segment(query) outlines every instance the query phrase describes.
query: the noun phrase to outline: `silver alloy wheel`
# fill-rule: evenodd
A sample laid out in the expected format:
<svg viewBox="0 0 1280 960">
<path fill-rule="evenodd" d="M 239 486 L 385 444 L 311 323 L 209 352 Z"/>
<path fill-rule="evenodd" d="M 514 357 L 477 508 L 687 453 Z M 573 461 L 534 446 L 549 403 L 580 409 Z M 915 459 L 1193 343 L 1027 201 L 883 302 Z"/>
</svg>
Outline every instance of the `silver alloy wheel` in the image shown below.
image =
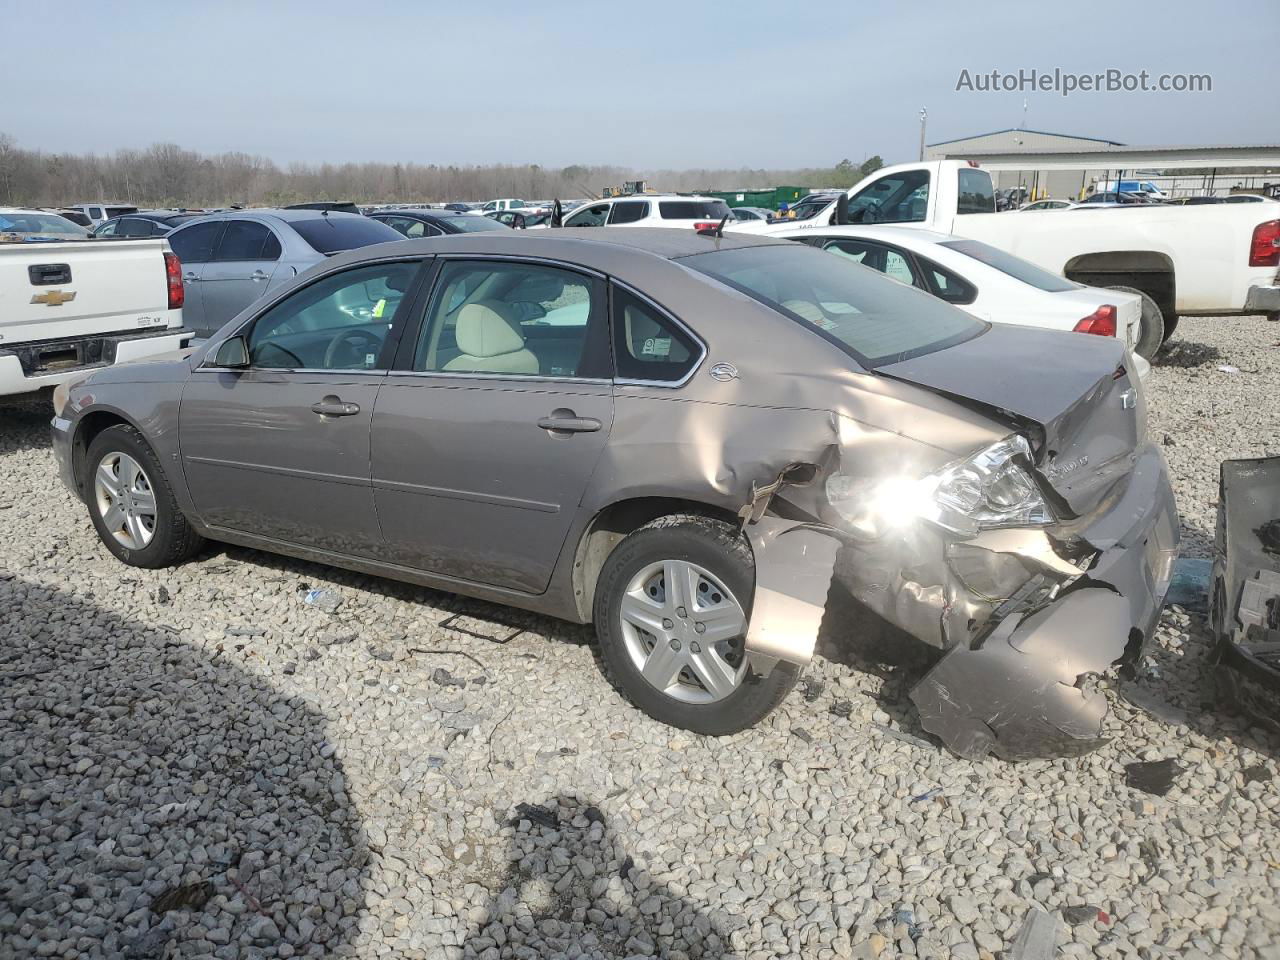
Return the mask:
<svg viewBox="0 0 1280 960">
<path fill-rule="evenodd" d="M 744 645 L 747 622 L 746 613 L 731 592 L 704 568 L 684 560 L 664 560 L 647 565 L 632 578 L 622 599 L 619 616 L 625 646 L 634 666 L 649 683 L 665 694 L 686 703 L 703 704 L 719 701 L 733 693 L 742 684 L 747 666 Z"/>
<path fill-rule="evenodd" d="M 127 454 L 113 451 L 101 459 L 95 472 L 94 486 L 96 507 L 105 527 L 122 546 L 136 550 L 145 548 L 154 537 L 156 526 L 156 500 L 154 491 L 149 479 L 139 463 Z"/>
</svg>

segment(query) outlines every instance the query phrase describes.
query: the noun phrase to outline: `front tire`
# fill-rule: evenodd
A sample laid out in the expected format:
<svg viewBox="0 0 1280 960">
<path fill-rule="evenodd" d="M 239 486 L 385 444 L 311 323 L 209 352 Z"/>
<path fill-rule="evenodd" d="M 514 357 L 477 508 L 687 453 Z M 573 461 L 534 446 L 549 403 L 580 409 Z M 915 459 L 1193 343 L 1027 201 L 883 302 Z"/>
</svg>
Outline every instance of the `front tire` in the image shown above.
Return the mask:
<svg viewBox="0 0 1280 960">
<path fill-rule="evenodd" d="M 759 676 L 749 665 L 744 644 L 754 588 L 754 563 L 746 541 L 729 523 L 700 516 L 681 515 L 659 518 L 629 535 L 610 553 L 597 582 L 593 615 L 606 668 L 630 700 L 653 719 L 701 734 L 718 736 L 737 732 L 756 724 L 782 702 L 795 684 L 800 669 L 780 661 L 767 676 Z"/>
<path fill-rule="evenodd" d="M 109 551 L 124 563 L 141 568 L 161 568 L 175 565 L 192 556 L 203 545 L 203 538 L 194 531 L 178 507 L 171 488 L 158 459 L 141 434 L 133 427 L 121 424 L 103 430 L 90 444 L 86 457 L 85 497 L 93 524 L 100 538 Z"/>
</svg>

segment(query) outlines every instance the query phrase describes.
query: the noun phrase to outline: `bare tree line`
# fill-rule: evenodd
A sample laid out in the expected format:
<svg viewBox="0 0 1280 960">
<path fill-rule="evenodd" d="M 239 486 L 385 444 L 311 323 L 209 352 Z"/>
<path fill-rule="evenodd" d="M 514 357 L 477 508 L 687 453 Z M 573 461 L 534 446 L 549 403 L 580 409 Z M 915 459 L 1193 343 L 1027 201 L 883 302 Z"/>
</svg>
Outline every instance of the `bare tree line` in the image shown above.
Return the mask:
<svg viewBox="0 0 1280 960">
<path fill-rule="evenodd" d="M 208 156 L 173 144 L 155 144 L 144 149 L 122 149 L 108 155 L 52 153 L 20 147 L 12 137 L 0 132 L 0 205 L 56 206 L 101 200 L 120 201 L 150 207 L 260 206 L 319 200 L 350 200 L 361 203 L 473 201 L 515 196 L 527 199 L 579 198 L 599 195 L 605 186 L 619 185 L 625 180 L 644 179 L 659 190 L 684 191 L 782 185 L 815 186 L 848 186 L 859 169 L 846 160 L 834 167 L 789 170 L 715 169 L 645 171 L 609 165 L 574 165 L 552 169 L 535 164 L 449 165 L 394 162 L 292 164 L 282 167 L 267 158 L 236 152 Z"/>
</svg>

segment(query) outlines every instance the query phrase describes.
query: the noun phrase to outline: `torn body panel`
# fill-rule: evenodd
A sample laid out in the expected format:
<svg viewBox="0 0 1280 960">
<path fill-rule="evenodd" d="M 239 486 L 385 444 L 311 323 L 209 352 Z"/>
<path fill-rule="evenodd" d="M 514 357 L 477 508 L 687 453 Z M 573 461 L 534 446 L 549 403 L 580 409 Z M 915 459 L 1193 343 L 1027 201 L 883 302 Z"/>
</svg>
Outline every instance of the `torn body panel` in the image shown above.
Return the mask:
<svg viewBox="0 0 1280 960">
<path fill-rule="evenodd" d="M 763 516 L 744 528 L 754 554 L 756 572 L 755 592 L 745 645 L 749 654 L 805 665 L 810 661 L 824 614 L 837 552 L 841 544 L 832 530 L 770 516 Z"/>
<path fill-rule="evenodd" d="M 1175 503 L 1160 453 L 1151 447 L 1141 455 L 1152 457 L 1153 470 L 1135 471 L 1113 510 L 1080 533 L 1082 540 L 1095 550 L 1087 569 L 1070 576 L 1071 565 L 1061 558 L 1036 557 L 1036 534 L 1049 542 L 1052 532 L 1021 531 L 1023 543 L 1013 543 L 1020 559 L 1041 566 L 1041 587 L 992 610 L 993 626 L 977 633 L 969 644 L 956 644 L 910 692 L 925 729 L 939 736 L 958 755 L 973 758 L 992 752 L 1010 759 L 1083 753 L 1099 745 L 1107 701 L 1100 691 L 1091 691 L 1091 680 L 1118 666 L 1136 663 L 1159 618 L 1176 551 L 1178 530 Z"/>
</svg>

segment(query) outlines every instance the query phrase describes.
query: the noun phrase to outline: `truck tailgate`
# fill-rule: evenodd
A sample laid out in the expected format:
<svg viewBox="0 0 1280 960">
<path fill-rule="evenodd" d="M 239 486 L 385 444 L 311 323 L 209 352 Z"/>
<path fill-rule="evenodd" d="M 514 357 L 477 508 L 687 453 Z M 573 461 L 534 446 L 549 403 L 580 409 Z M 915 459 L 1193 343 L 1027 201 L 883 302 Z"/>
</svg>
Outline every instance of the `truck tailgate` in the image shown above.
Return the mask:
<svg viewBox="0 0 1280 960">
<path fill-rule="evenodd" d="M 89 336 L 102 333 L 128 332 L 180 325 L 180 312 L 168 310 L 168 288 L 163 254 L 168 244 L 159 239 L 131 241 L 91 241 L 54 243 L 0 244 L 0 350 L 26 342 Z"/>
</svg>

